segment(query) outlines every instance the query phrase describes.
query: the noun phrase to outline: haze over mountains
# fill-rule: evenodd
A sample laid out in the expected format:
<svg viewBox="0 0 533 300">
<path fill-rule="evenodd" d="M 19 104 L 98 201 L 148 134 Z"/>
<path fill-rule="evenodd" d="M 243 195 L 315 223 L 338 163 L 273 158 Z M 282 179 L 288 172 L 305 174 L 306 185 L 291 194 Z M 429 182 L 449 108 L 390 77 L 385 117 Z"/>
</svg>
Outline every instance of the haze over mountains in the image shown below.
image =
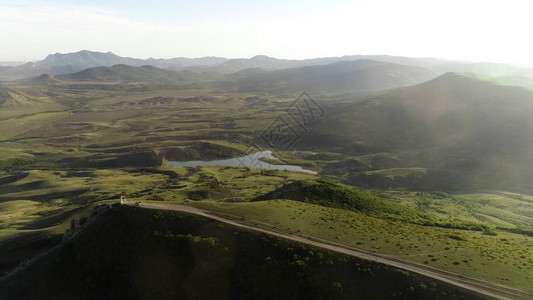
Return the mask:
<svg viewBox="0 0 533 300">
<path fill-rule="evenodd" d="M 183 68 L 192 66 L 203 67 L 209 67 L 217 65 L 227 61 L 227 59 L 215 57 L 195 58 L 152 59 L 139 59 L 119 56 L 109 52 L 106 53 L 83 50 L 78 52 L 64 54 L 58 53 L 49 55 L 43 60 L 35 62 L 29 62 L 25 64 L 14 66 L 11 64 L 0 67 L 0 77 L 23 77 L 36 76 L 46 72 L 55 75 L 71 73 L 80 71 L 94 67 L 109 67 L 114 65 L 121 64 L 132 66 L 141 66 L 148 65 L 165 68 Z"/>
<path fill-rule="evenodd" d="M 500 85 L 467 73 L 447 73 L 435 79 L 421 84 L 393 90 L 387 93 L 361 101 L 338 105 L 326 106 L 328 117 L 314 123 L 314 127 L 300 145 L 305 149 L 318 148 L 364 156 L 372 152 L 370 163 L 368 158 L 346 162 L 343 167 L 351 170 L 346 180 L 356 185 L 364 185 L 382 188 L 409 186 L 419 189 L 439 189 L 444 190 L 470 187 L 511 189 L 519 187 L 531 192 L 528 175 L 533 172 L 531 149 L 533 142 L 533 91 L 522 87 Z"/>
<path fill-rule="evenodd" d="M 329 64 L 270 71 L 262 69 L 248 69 L 231 74 L 222 75 L 216 72 L 172 71 L 149 66 L 135 67 L 121 64 L 110 67 L 96 67 L 73 73 L 54 76 L 55 83 L 65 82 L 70 83 L 138 83 L 163 84 L 201 84 L 225 90 L 233 90 L 241 92 L 259 92 L 298 93 L 303 90 L 313 92 L 330 94 L 372 92 L 420 83 L 434 78 L 436 74 L 428 69 L 417 67 L 400 65 L 369 60 L 360 60 L 356 61 L 346 61 Z M 49 76 L 41 76 L 39 80 L 45 84 L 53 84 Z"/>
<path fill-rule="evenodd" d="M 213 88 L 225 91 L 295 94 L 304 91 L 327 95 L 370 93 L 417 84 L 431 80 L 447 72 L 472 72 L 498 82 L 499 84 L 533 88 L 533 70 L 504 64 L 486 63 L 471 63 L 431 58 L 415 58 L 381 55 L 359 55 L 298 60 L 286 60 L 260 55 L 247 59 L 229 59 L 218 57 L 158 59 L 141 59 L 118 56 L 110 52 L 104 53 L 83 50 L 79 52 L 63 54 L 58 53 L 49 55 L 42 61 L 15 66 L 0 66 L 0 79 L 8 82 L 16 80 L 24 84 L 39 85 L 78 84 L 93 84 L 117 85 L 126 84 L 173 85 L 182 88 Z M 3 98 L 4 103 L 12 103 Z"/>
<path fill-rule="evenodd" d="M 54 77 L 60 80 L 70 82 L 108 82 L 112 83 L 145 82 L 156 84 L 174 84 L 186 82 L 195 82 L 204 81 L 215 77 L 214 74 L 200 73 L 189 71 L 183 71 L 177 72 L 146 65 L 139 67 L 132 66 L 124 64 L 117 64 L 110 67 L 92 67 L 79 72 L 68 74 L 58 75 Z"/>
<path fill-rule="evenodd" d="M 307 91 L 321 93 L 371 92 L 420 83 L 434 78 L 438 74 L 426 68 L 402 65 L 365 59 L 353 61 L 344 61 L 323 65 L 319 65 L 295 68 L 266 72 L 247 70 L 233 74 L 233 78 L 239 79 L 238 91 L 287 92 L 297 93 L 301 91 Z"/>
<path fill-rule="evenodd" d="M 248 69 L 261 69 L 269 71 L 332 64 L 330 63 L 364 60 L 371 60 L 396 64 L 425 68 L 439 76 L 447 72 L 473 72 L 493 77 L 506 77 L 507 82 L 531 84 L 530 77 L 533 77 L 533 70 L 506 64 L 481 62 L 477 63 L 431 58 L 416 58 L 382 55 L 356 55 L 337 57 L 332 57 L 298 60 L 279 59 L 262 55 L 255 56 L 249 59 L 230 59 L 219 57 L 187 58 L 181 57 L 166 59 L 141 59 L 126 57 L 122 57 L 110 52 L 104 53 L 84 50 L 74 53 L 63 54 L 59 53 L 48 55 L 44 60 L 17 65 L 10 63 L 0 63 L 0 78 L 5 79 L 37 76 L 46 73 L 57 75 L 77 72 L 94 67 L 109 67 L 119 64 L 134 66 L 142 66 L 149 65 L 154 67 L 178 71 L 188 70 L 198 72 L 214 72 L 224 74 L 229 74 Z"/>
</svg>

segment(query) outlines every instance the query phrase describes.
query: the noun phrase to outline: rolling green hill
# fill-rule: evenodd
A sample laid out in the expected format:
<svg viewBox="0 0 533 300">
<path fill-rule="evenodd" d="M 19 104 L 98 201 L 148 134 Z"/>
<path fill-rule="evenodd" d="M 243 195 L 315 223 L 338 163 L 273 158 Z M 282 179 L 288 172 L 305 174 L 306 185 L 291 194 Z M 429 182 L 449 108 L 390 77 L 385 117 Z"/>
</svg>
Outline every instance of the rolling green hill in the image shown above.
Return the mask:
<svg viewBox="0 0 533 300">
<path fill-rule="evenodd" d="M 373 195 L 363 190 L 359 190 L 337 183 L 319 180 L 321 181 L 313 181 L 295 182 L 284 186 L 270 193 L 255 199 L 255 201 L 277 199 L 287 199 L 300 201 L 329 207 L 340 208 L 349 210 L 362 212 L 371 215 L 414 223 L 432 225 L 437 224 L 436 220 L 413 209 L 394 203 Z"/>
<path fill-rule="evenodd" d="M 533 170 L 532 148 L 533 142 L 533 91 L 524 88 L 500 85 L 492 81 L 483 80 L 471 74 L 448 73 L 431 81 L 414 86 L 398 89 L 377 97 L 349 103 L 326 105 L 327 117 L 316 122 L 311 133 L 307 134 L 299 145 L 302 149 L 311 148 L 328 149 L 367 158 L 372 153 L 386 163 L 371 162 L 369 168 L 350 174 L 355 183 L 362 184 L 361 176 L 371 178 L 370 174 L 361 172 L 393 168 L 429 168 L 425 175 L 417 171 L 413 178 L 399 174 L 405 181 L 429 183 L 422 178 L 426 175 L 432 177 L 430 182 L 449 177 L 448 187 L 500 186 L 529 188 L 528 176 Z M 387 187 L 403 186 L 403 183 Z M 387 176 L 394 179 L 394 173 Z"/>
</svg>

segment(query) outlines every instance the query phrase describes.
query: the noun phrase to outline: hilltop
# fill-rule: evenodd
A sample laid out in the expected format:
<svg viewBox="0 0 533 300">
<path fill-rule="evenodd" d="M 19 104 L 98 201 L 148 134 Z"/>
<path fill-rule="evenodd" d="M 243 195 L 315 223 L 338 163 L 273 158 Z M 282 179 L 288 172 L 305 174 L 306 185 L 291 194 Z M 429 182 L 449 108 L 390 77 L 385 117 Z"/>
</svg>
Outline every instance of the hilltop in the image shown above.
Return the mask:
<svg viewBox="0 0 533 300">
<path fill-rule="evenodd" d="M 43 74 L 37 77 L 31 79 L 26 82 L 26 84 L 31 85 L 37 86 L 48 85 L 54 85 L 59 84 L 62 82 L 61 81 L 57 79 L 54 75 L 46 73 Z"/>
</svg>

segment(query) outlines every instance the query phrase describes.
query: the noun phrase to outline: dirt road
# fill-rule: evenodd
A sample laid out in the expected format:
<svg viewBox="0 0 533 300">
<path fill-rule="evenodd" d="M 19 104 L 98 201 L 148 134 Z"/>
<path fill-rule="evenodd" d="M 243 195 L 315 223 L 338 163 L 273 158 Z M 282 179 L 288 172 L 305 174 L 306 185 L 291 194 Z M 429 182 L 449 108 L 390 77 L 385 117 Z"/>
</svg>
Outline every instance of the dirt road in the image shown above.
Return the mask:
<svg viewBox="0 0 533 300">
<path fill-rule="evenodd" d="M 533 299 L 533 293 L 493 283 L 479 279 L 429 267 L 424 266 L 409 262 L 385 257 L 376 254 L 312 236 L 296 235 L 282 230 L 267 224 L 253 221 L 246 221 L 239 217 L 221 213 L 180 205 L 163 204 L 155 203 L 142 203 L 138 205 L 143 208 L 163 210 L 170 210 L 189 213 L 205 217 L 242 228 L 264 233 L 297 242 L 345 254 L 399 268 L 415 273 L 419 274 L 469 290 L 477 292 L 490 297 L 501 299 Z"/>
</svg>

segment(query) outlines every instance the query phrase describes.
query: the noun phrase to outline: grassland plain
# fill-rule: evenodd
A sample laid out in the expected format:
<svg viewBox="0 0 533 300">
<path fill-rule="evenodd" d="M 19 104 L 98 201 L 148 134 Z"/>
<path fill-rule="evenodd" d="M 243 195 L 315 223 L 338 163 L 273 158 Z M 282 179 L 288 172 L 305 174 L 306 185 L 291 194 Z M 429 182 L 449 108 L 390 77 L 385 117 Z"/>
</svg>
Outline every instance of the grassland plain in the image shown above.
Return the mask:
<svg viewBox="0 0 533 300">
<path fill-rule="evenodd" d="M 395 190 L 391 191 L 374 191 L 375 194 L 384 197 L 393 201 L 417 208 L 441 217 L 452 216 L 457 221 L 466 221 L 481 224 L 489 224 L 496 227 L 511 228 L 517 227 L 529 230 L 533 229 L 533 197 L 522 194 L 500 191 L 493 191 L 487 190 L 474 193 L 457 193 L 449 194 L 442 192 L 417 192 L 402 190 Z"/>
</svg>

